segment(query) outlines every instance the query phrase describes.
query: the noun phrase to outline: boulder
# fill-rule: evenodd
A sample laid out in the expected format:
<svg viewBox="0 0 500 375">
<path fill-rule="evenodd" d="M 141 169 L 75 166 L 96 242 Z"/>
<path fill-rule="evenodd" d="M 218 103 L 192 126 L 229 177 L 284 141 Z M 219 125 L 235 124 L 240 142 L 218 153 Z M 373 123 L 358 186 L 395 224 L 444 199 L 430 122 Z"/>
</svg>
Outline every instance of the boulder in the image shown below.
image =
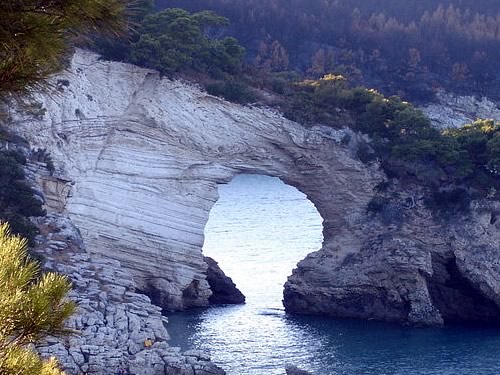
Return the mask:
<svg viewBox="0 0 500 375">
<path fill-rule="evenodd" d="M 209 298 L 209 303 L 213 305 L 222 304 L 241 304 L 245 302 L 245 297 L 236 286 L 230 277 L 226 276 L 225 274 L 214 259 L 205 256 L 204 259 L 208 266 L 207 271 L 207 281 L 213 294 Z"/>
</svg>

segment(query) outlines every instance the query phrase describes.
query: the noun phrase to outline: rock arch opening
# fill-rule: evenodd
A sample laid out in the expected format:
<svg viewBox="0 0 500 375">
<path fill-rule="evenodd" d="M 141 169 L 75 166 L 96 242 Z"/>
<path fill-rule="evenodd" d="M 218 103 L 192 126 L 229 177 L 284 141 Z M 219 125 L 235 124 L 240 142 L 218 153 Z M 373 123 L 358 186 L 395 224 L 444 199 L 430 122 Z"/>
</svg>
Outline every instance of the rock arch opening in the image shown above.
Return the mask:
<svg viewBox="0 0 500 375">
<path fill-rule="evenodd" d="M 211 210 L 208 222 L 205 228 L 205 242 L 203 248 L 204 255 L 216 260 L 223 271 L 230 277 L 247 298 L 246 303 L 269 308 L 281 308 L 283 285 L 297 263 L 310 253 L 320 249 L 323 241 L 323 220 L 313 203 L 302 193 L 295 188 L 286 184 L 278 178 L 253 174 L 239 174 L 227 184 L 219 186 L 219 199 Z M 238 299 L 231 290 L 225 292 L 224 285 L 212 285 L 218 282 L 218 278 L 211 280 L 209 271 L 208 280 L 214 294 L 211 303 L 236 303 Z"/>
</svg>

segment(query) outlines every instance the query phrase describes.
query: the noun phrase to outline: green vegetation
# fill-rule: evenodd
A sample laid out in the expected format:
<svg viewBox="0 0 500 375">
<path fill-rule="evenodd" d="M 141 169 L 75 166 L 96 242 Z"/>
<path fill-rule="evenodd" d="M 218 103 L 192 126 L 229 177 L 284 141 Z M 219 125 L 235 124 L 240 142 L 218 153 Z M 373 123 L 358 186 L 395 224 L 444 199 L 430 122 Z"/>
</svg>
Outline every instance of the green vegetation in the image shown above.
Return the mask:
<svg viewBox="0 0 500 375">
<path fill-rule="evenodd" d="M 342 76 L 328 75 L 319 80 L 311 80 L 295 83 L 290 88 L 282 108 L 288 117 L 307 125 L 321 124 L 334 127 L 349 126 L 353 129 L 369 135 L 373 142 L 368 146 L 373 148 L 373 156 L 378 158 L 389 176 L 401 178 L 414 178 L 426 186 L 437 189 L 446 186 L 468 186 L 485 196 L 500 188 L 500 123 L 489 120 L 481 120 L 459 129 L 440 131 L 432 126 L 427 118 L 410 104 L 396 97 L 387 98 L 375 91 L 357 87 L 351 88 Z M 360 160 L 370 161 L 369 152 L 361 148 Z"/>
<path fill-rule="evenodd" d="M 61 69 L 62 65 L 62 56 L 71 46 L 71 41 L 77 38 L 81 38 L 84 33 L 96 30 L 114 34 L 123 29 L 125 25 L 121 18 L 128 1 L 122 0 L 67 0 L 63 1 L 41 0 L 4 0 L 0 9 L 0 95 L 24 90 L 29 87 L 38 85 L 49 75 Z"/>
<path fill-rule="evenodd" d="M 444 132 L 445 137 L 455 140 L 459 144 L 461 149 L 464 150 L 464 156 L 467 164 L 464 169 L 468 175 L 472 175 L 479 180 L 485 180 L 487 175 L 500 176 L 500 123 L 492 120 L 478 120 L 472 124 L 466 125 L 457 129 L 449 129 Z"/>
<path fill-rule="evenodd" d="M 9 222 L 14 233 L 19 234 L 28 239 L 31 245 L 34 237 L 38 232 L 37 228 L 33 225 L 29 219 L 30 216 L 42 216 L 46 213 L 42 208 L 42 204 L 40 200 L 35 198 L 32 189 L 26 182 L 23 166 L 26 162 L 25 157 L 20 153 L 16 151 L 0 151 L 0 220 Z"/>
<path fill-rule="evenodd" d="M 247 84 L 239 81 L 229 80 L 206 84 L 206 88 L 207 92 L 212 95 L 222 97 L 229 101 L 240 103 L 246 103 L 254 101 L 256 98 L 256 96 Z"/>
<path fill-rule="evenodd" d="M 207 37 L 209 30 L 218 28 L 227 25 L 228 20 L 208 11 L 192 14 L 182 9 L 168 9 L 161 12 L 149 15 L 144 19 L 141 26 L 138 30 L 138 40 L 131 44 L 129 61 L 138 65 L 158 70 L 161 74 L 169 74 L 183 70 L 192 70 L 208 74 L 214 77 L 224 77 L 224 75 L 234 75 L 241 72 L 244 49 L 238 45 L 236 39 L 228 37 L 220 40 Z"/>
<path fill-rule="evenodd" d="M 153 12 L 150 0 L 142 0 L 138 2 L 140 11 L 129 20 L 138 26 L 130 31 L 127 35 L 113 41 L 102 39 L 96 40 L 96 49 L 106 59 L 125 61 L 139 66 L 157 70 L 163 75 L 172 76 L 179 73 L 186 75 L 205 85 L 209 93 L 220 96 L 232 101 L 243 103 L 249 102 L 255 98 L 252 89 L 244 83 L 243 70 L 243 62 L 245 51 L 235 38 L 230 37 L 218 38 L 229 24 L 229 20 L 210 11 L 203 11 L 192 14 L 185 10 L 177 8 L 169 8 L 159 12 Z"/>
<path fill-rule="evenodd" d="M 185 10 L 177 8 L 170 8 L 154 13 L 149 0 L 143 0 L 139 2 L 141 11 L 129 20 L 136 23 L 137 27 L 132 30 L 123 38 L 113 41 L 104 41 L 100 38 L 97 42 L 97 50 L 103 54 L 104 58 L 129 62 L 140 66 L 157 70 L 163 75 L 171 75 L 178 72 L 187 73 L 200 73 L 219 80 L 225 80 L 229 78 L 238 76 L 242 70 L 245 49 L 238 44 L 237 40 L 231 37 L 219 38 L 217 37 L 228 24 L 228 20 L 210 11 L 203 11 L 192 14 Z"/>
<path fill-rule="evenodd" d="M 28 257 L 26 240 L 10 234 L 9 225 L 0 223 L 0 374 L 11 375 L 60 375 L 64 373 L 59 370 L 55 358 L 44 362 L 34 350 L 32 344 L 38 342 L 46 336 L 58 336 L 70 333 L 65 327 L 64 322 L 75 312 L 75 304 L 67 300 L 66 296 L 72 286 L 66 277 L 51 273 L 40 274 L 39 265 Z"/>
</svg>

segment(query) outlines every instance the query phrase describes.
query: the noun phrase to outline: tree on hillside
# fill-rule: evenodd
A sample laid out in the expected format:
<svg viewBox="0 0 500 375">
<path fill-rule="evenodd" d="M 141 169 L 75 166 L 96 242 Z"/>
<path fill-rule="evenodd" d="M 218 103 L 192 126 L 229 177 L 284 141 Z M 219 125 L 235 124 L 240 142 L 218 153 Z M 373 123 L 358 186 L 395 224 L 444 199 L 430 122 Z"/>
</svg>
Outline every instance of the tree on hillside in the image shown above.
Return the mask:
<svg viewBox="0 0 500 375">
<path fill-rule="evenodd" d="M 138 31 L 139 39 L 131 44 L 129 62 L 142 66 L 158 70 L 162 74 L 169 74 L 183 70 L 192 70 L 209 74 L 216 77 L 220 77 L 229 74 L 238 74 L 241 69 L 243 57 L 245 51 L 234 38 L 215 39 L 209 38 L 216 30 L 228 24 L 228 20 L 212 12 L 204 11 L 193 14 L 179 8 L 171 8 L 145 17 Z"/>
<path fill-rule="evenodd" d="M 66 0 L 62 1 L 44 0 L 4 0 L 0 9 L 0 93 L 15 92 L 40 83 L 45 77 L 61 69 L 61 56 L 68 51 L 71 40 L 77 37 L 81 38 L 83 34 L 97 31 L 107 33 L 116 34 L 125 28 L 122 16 L 130 0 Z"/>
<path fill-rule="evenodd" d="M 63 374 L 58 368 L 56 360 L 43 361 L 33 349 L 32 345 L 47 336 L 57 336 L 69 333 L 64 324 L 66 319 L 75 311 L 75 304 L 65 298 L 72 285 L 66 277 L 52 273 L 46 273 L 41 276 L 39 265 L 28 257 L 26 240 L 10 234 L 9 225 L 0 223 L 0 374 L 11 375 L 52 375 Z"/>
<path fill-rule="evenodd" d="M 117 37 L 110 38 L 106 35 L 98 35 L 94 37 L 91 43 L 91 48 L 100 54 L 105 60 L 122 61 L 127 61 L 131 42 L 136 42 L 139 36 L 137 30 L 146 16 L 154 12 L 154 0 L 133 0 L 133 5 L 128 6 L 130 10 L 126 15 L 127 29 Z"/>
</svg>

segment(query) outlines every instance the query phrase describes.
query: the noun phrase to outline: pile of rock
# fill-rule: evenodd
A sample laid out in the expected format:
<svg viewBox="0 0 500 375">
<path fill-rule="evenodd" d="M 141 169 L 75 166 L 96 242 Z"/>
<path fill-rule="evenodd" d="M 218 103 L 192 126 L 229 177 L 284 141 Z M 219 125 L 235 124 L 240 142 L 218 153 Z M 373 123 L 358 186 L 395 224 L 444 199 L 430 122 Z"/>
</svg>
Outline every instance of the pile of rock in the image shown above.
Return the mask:
<svg viewBox="0 0 500 375">
<path fill-rule="evenodd" d="M 80 234 L 68 218 L 55 214 L 51 214 L 37 220 L 42 234 L 37 237 L 38 245 L 35 250 L 44 260 L 44 268 L 68 275 L 74 284 L 70 297 L 78 303 L 78 313 L 68 321 L 68 327 L 75 330 L 75 334 L 63 339 L 49 338 L 38 350 L 45 356 L 56 356 L 69 374 L 115 374 L 119 367 L 123 366 L 132 374 L 138 375 L 165 374 L 184 374 L 188 375 L 224 374 L 225 372 L 210 362 L 210 358 L 206 353 L 190 351 L 182 354 L 179 348 L 170 347 L 166 341 L 169 337 L 164 325 L 165 318 L 161 314 L 161 309 L 151 304 L 150 299 L 146 296 L 135 292 L 135 284 L 130 274 L 122 269 L 119 262 L 85 253 Z M 151 346 L 144 345 L 147 340 L 151 340 Z"/>
</svg>

